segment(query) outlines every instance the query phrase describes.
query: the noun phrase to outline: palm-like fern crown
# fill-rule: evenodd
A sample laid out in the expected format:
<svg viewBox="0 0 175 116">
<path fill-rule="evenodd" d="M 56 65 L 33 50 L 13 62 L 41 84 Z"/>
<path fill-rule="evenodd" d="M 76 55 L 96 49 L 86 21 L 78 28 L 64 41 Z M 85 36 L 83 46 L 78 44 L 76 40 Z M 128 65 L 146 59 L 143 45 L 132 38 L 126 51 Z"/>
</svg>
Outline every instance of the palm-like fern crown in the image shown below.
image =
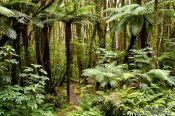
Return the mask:
<svg viewBox="0 0 175 116">
<path fill-rule="evenodd" d="M 80 1 L 72 1 L 74 2 L 69 2 L 66 4 L 58 4 L 60 3 L 53 5 L 53 6 L 51 10 L 51 12 L 53 12 L 56 17 L 55 21 L 56 20 L 65 21 L 71 21 L 73 22 L 85 20 L 87 19 L 88 20 L 93 20 L 94 16 L 90 12 L 93 7 L 93 5 L 89 5 L 82 7 L 76 7 L 82 2 Z"/>
<path fill-rule="evenodd" d="M 34 24 L 40 27 L 43 27 L 43 24 L 35 19 L 34 19 L 31 17 L 15 9 L 13 9 L 13 6 L 18 4 L 18 5 L 22 7 L 23 6 L 25 6 L 27 10 L 28 7 L 32 8 L 39 7 L 39 6 L 35 4 L 25 0 L 13 0 L 6 2 L 2 2 L 2 4 L 0 4 L 0 17 L 1 15 L 0 20 L 0 35 L 6 35 L 10 38 L 15 39 L 17 34 L 16 35 L 16 31 L 8 24 L 11 24 L 13 19 L 15 19 L 15 21 L 19 23 L 26 24 L 30 21 Z"/>
<path fill-rule="evenodd" d="M 113 30 L 117 30 L 119 31 L 123 29 L 124 29 L 125 26 L 129 24 L 131 29 L 132 34 L 136 36 L 137 35 L 138 35 L 142 28 L 143 27 L 144 19 L 145 18 L 148 23 L 153 24 L 154 20 L 153 22 L 152 13 L 154 12 L 153 8 L 154 10 L 153 2 L 154 2 L 153 0 L 151 1 L 144 4 L 146 5 L 141 6 L 138 4 L 136 4 L 126 5 L 120 8 L 110 8 L 105 10 L 105 12 L 109 12 L 110 14 L 107 18 L 106 16 L 107 22 L 110 22 L 114 20 L 120 20 L 120 22 L 116 25 L 114 26 Z M 169 16 L 174 17 L 174 13 L 175 13 L 172 9 L 164 9 L 161 7 L 165 4 L 175 3 L 175 1 L 173 0 L 163 0 L 157 5 L 160 7 L 159 10 L 159 14 L 165 13 L 163 14 L 167 15 L 171 15 Z M 159 22 L 161 21 L 161 17 L 158 18 Z"/>
</svg>

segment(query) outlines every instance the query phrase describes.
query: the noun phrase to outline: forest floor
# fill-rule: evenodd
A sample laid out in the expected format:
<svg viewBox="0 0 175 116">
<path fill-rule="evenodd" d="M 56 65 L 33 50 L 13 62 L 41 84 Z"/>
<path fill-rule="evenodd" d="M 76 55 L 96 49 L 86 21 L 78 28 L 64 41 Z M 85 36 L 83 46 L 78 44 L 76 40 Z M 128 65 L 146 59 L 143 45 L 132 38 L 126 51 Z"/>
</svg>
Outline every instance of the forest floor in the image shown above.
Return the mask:
<svg viewBox="0 0 175 116">
<path fill-rule="evenodd" d="M 77 96 L 76 92 L 78 88 L 76 84 L 72 84 L 70 88 L 70 102 L 72 104 L 68 107 L 64 109 L 63 109 L 59 112 L 58 112 L 57 116 L 65 116 L 66 113 L 74 111 L 79 105 L 78 98 L 78 94 Z"/>
</svg>

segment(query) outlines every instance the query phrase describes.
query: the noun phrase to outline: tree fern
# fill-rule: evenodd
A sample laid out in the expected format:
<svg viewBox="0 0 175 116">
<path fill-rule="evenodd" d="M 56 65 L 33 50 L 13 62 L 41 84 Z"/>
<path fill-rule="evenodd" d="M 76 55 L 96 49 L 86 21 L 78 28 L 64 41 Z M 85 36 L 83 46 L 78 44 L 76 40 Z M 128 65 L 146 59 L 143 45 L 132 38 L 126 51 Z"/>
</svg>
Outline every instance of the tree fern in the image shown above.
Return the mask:
<svg viewBox="0 0 175 116">
<path fill-rule="evenodd" d="M 119 18 L 123 18 L 125 16 L 134 16 L 143 15 L 151 13 L 151 11 L 145 7 L 143 7 L 137 4 L 133 4 L 129 5 L 126 5 L 120 8 L 116 8 L 116 10 L 112 11 L 110 12 L 112 12 L 110 16 L 108 17 L 107 18 L 107 22 L 109 22 L 115 20 Z"/>
<path fill-rule="evenodd" d="M 120 65 L 116 66 L 115 63 L 110 63 L 112 64 L 104 64 L 100 66 L 97 66 L 93 69 L 87 69 L 83 70 L 83 76 L 86 76 L 90 78 L 90 79 L 95 81 L 96 82 L 100 82 L 102 87 L 103 87 L 109 83 L 114 86 L 117 84 L 117 76 L 119 79 L 122 75 L 122 73 L 124 73 L 126 66 L 127 65 Z"/>
<path fill-rule="evenodd" d="M 126 5 L 120 8 L 112 8 L 105 10 L 105 11 L 110 13 L 108 17 L 106 17 L 108 23 L 114 20 L 119 20 L 120 18 L 119 24 L 115 25 L 114 24 L 114 29 L 119 30 L 121 30 L 126 24 L 130 24 L 132 34 L 135 35 L 139 33 L 143 26 L 143 24 L 142 24 L 145 17 L 147 19 L 147 23 L 154 25 L 153 24 L 153 19 L 152 15 L 153 11 L 153 1 L 151 1 L 146 3 L 142 6 L 141 6 L 137 4 Z M 168 9 L 160 8 L 158 14 L 159 12 L 159 16 L 161 16 L 162 13 L 164 13 L 164 15 L 168 15 L 172 17 L 174 17 L 174 10 L 170 9 Z M 161 22 L 163 17 L 159 17 L 158 18 L 158 25 Z M 162 1 L 168 4 L 173 3 L 175 2 L 173 1 L 168 1 L 170 2 Z M 162 2 L 159 2 L 159 8 L 160 6 Z M 126 20 L 128 16 L 131 19 Z M 137 20 L 137 17 L 141 17 L 139 18 Z"/>
</svg>

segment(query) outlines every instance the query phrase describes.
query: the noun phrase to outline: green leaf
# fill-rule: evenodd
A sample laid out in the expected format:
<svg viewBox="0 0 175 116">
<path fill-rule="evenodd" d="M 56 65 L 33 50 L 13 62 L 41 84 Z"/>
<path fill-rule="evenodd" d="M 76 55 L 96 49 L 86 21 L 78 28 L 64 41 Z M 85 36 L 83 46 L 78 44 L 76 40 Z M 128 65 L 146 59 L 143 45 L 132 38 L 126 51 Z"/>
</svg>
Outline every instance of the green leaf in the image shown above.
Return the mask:
<svg viewBox="0 0 175 116">
<path fill-rule="evenodd" d="M 14 12 L 11 10 L 5 7 L 1 6 L 0 7 L 0 14 L 4 15 L 5 16 L 10 17 L 14 15 Z"/>
<path fill-rule="evenodd" d="M 135 35 L 135 36 L 139 34 L 143 26 L 144 22 L 144 17 L 143 16 L 140 16 L 133 18 L 136 19 L 132 21 L 134 22 L 131 22 L 131 26 L 132 30 L 131 30 L 133 35 Z"/>
<path fill-rule="evenodd" d="M 152 81 L 152 80 L 157 78 L 161 80 L 167 81 L 169 84 L 174 85 L 175 85 L 175 83 L 173 79 L 171 79 L 169 75 L 170 75 L 170 71 L 166 70 L 157 69 L 153 69 L 151 70 L 147 73 L 148 77 L 148 80 Z"/>
</svg>

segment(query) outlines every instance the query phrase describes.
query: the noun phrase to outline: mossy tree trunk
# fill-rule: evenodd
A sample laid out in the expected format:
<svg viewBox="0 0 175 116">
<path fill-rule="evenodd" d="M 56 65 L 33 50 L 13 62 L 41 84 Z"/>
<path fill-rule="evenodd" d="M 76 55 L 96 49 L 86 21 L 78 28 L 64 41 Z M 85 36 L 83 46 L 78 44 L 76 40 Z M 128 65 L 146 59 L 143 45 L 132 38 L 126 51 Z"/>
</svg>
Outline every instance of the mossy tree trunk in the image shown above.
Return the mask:
<svg viewBox="0 0 175 116">
<path fill-rule="evenodd" d="M 154 15 L 153 13 L 154 19 L 153 30 L 152 43 L 151 41 L 153 48 L 153 54 L 154 56 L 158 56 L 158 0 L 155 0 L 154 3 Z M 158 68 L 158 63 L 156 59 L 154 60 L 155 66 L 156 67 Z"/>
<path fill-rule="evenodd" d="M 52 84 L 51 86 L 51 74 L 50 59 L 50 55 L 49 40 L 49 25 L 47 24 L 46 23 L 42 29 L 41 29 L 37 27 L 35 27 L 35 41 L 36 47 L 35 45 L 36 49 L 35 47 L 36 51 L 36 54 L 37 64 L 42 65 L 47 73 L 47 75 L 49 79 L 49 80 L 46 81 L 46 85 L 45 87 L 46 91 L 50 92 L 50 93 L 54 91 L 51 88 Z"/>
<path fill-rule="evenodd" d="M 66 77 L 67 91 L 67 102 L 71 101 L 70 100 L 70 77 L 71 73 L 70 75 L 71 71 L 71 45 L 70 47 L 71 43 L 70 45 L 71 41 L 71 33 L 72 35 L 71 31 L 72 33 L 71 26 L 71 21 L 65 21 L 65 40 L 66 54 Z"/>
<path fill-rule="evenodd" d="M 17 34 L 17 35 L 16 39 L 12 41 L 12 45 L 15 50 L 15 51 L 18 56 L 12 56 L 13 59 L 16 59 L 18 63 L 13 63 L 11 69 L 11 79 L 12 77 L 11 83 L 13 86 L 17 84 L 19 84 L 20 80 L 19 76 L 21 67 L 21 63 L 20 48 L 20 34 L 21 32 L 19 26 L 18 28 L 19 24 L 17 27 L 17 23 L 16 26 L 13 26 L 17 28 L 18 27 Z"/>
<path fill-rule="evenodd" d="M 30 66 L 31 62 L 31 59 L 29 51 L 29 40 L 27 32 L 27 25 L 23 25 L 22 34 L 23 44 L 24 48 L 25 60 L 25 64 L 26 66 Z"/>
</svg>

